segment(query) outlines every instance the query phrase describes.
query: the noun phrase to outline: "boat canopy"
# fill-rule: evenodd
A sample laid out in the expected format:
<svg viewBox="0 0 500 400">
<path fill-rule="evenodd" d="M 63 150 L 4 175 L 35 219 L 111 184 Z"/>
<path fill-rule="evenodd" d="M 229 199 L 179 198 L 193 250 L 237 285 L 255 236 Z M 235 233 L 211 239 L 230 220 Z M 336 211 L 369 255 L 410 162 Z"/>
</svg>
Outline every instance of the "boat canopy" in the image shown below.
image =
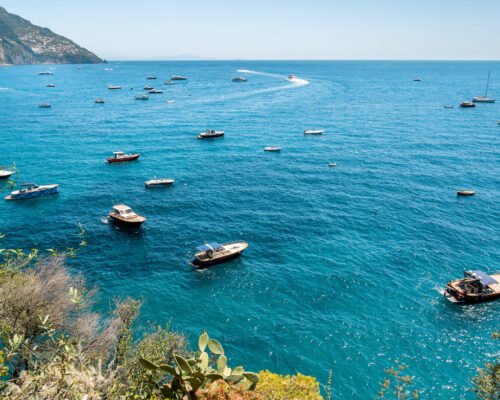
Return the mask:
<svg viewBox="0 0 500 400">
<path fill-rule="evenodd" d="M 199 246 L 197 248 L 198 251 L 204 251 L 215 250 L 219 249 L 223 247 L 222 245 L 216 242 L 212 242 L 212 243 Z"/>
<path fill-rule="evenodd" d="M 477 270 L 473 270 L 471 271 L 466 271 L 467 275 L 480 281 L 480 282 L 483 286 L 487 286 L 491 284 L 495 284 L 499 283 L 499 282 L 489 275 L 484 272 L 485 271 Z"/>
<path fill-rule="evenodd" d="M 38 185 L 34 183 L 23 183 L 22 182 L 21 187 L 37 187 Z"/>
</svg>

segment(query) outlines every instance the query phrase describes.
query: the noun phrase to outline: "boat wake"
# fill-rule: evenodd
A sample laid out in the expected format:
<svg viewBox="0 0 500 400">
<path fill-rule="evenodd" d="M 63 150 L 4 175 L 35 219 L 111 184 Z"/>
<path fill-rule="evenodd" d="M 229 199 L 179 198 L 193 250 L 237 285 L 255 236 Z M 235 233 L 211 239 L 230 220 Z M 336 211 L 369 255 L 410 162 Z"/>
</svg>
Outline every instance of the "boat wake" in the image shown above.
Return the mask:
<svg viewBox="0 0 500 400">
<path fill-rule="evenodd" d="M 304 86 L 310 84 L 310 82 L 304 79 L 297 78 L 297 77 L 290 79 L 285 75 L 264 72 L 245 69 L 239 69 L 238 72 L 248 74 L 258 75 L 265 76 L 273 77 L 285 80 L 293 84 L 294 86 L 295 87 L 300 86 Z"/>
<path fill-rule="evenodd" d="M 104 224 L 109 224 L 109 220 L 107 216 L 105 216 L 101 218 L 101 222 Z"/>
</svg>

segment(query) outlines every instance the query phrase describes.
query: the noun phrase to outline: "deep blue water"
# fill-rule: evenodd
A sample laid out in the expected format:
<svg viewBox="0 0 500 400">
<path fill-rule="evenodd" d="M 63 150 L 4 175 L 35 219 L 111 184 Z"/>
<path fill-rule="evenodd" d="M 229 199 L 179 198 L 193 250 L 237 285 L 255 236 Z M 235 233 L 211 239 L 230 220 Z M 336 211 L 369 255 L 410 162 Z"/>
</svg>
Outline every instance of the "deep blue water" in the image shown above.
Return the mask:
<svg viewBox="0 0 500 400">
<path fill-rule="evenodd" d="M 331 368 L 334 372 L 333 389 L 335 398 L 374 398 L 390 361 L 397 358 L 409 363 L 418 387 L 425 388 L 424 399 L 466 399 L 474 369 L 499 351 L 489 336 L 499 326 L 500 302 L 466 307 L 454 307 L 441 298 L 436 289 L 469 268 L 499 269 L 499 163 L 500 103 L 479 105 L 476 109 L 458 109 L 459 102 L 483 93 L 487 72 L 491 71 L 490 94 L 500 98 L 500 63 L 457 62 L 123 62 L 104 65 L 52 66 L 55 76 L 37 76 L 47 66 L 26 66 L 0 69 L 0 165 L 18 164 L 18 180 L 61 184 L 61 193 L 53 198 L 22 202 L 0 201 L 0 232 L 7 234 L 3 246 L 61 248 L 78 244 L 78 222 L 84 225 L 89 246 L 69 264 L 98 288 L 99 309 L 107 311 L 114 297 L 132 296 L 144 298 L 141 323 L 171 324 L 194 340 L 203 328 L 223 342 L 232 365 L 243 363 L 248 369 L 313 374 L 324 384 Z M 196 246 L 206 241 L 230 241 L 240 239 L 251 243 L 242 259 L 199 273 L 188 264 Z M 100 221 L 113 204 L 123 202 L 149 218 L 139 234 L 128 233 Z M 114 150 L 137 151 L 143 154 L 139 162 L 121 165 L 106 165 L 103 160 Z M 155 176 L 176 178 L 174 187 L 146 191 L 142 182 Z M 164 95 L 151 95 L 147 103 L 133 100 L 146 84 L 164 88 Z M 211 141 L 196 140 L 196 134 L 208 128 L 225 129 L 226 137 Z M 174 73 L 188 76 L 190 81 L 166 87 L 162 82 Z M 473 198 L 456 198 L 455 190 L 470 187 L 478 192 Z M 322 137 L 303 136 L 303 129 L 320 127 L 327 130 Z M 301 87 L 285 81 L 290 72 L 310 82 Z M 283 146 L 281 154 L 263 153 L 265 145 Z M 239 85 L 230 81 L 236 75 L 246 75 L 250 81 Z M 107 84 L 123 84 L 122 91 L 107 91 Z M 265 74 L 241 74 L 236 71 L 240 67 Z M 40 102 L 52 103 L 52 109 L 38 109 Z M 106 99 L 105 105 L 93 104 L 97 96 Z M 159 76 L 157 81 L 145 80 L 150 73 Z"/>
</svg>

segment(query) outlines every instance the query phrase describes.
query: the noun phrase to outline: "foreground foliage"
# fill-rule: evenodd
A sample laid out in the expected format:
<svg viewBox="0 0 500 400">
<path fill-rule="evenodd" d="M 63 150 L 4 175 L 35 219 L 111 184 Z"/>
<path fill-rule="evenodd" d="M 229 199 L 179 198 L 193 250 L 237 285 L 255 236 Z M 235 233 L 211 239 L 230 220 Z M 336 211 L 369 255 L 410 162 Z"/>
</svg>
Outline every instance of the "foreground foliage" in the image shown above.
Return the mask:
<svg viewBox="0 0 500 400">
<path fill-rule="evenodd" d="M 473 390 L 481 400 L 496 400 L 500 399 L 500 355 L 496 355 L 496 362 L 486 363 L 484 369 L 478 369 L 478 375 L 473 380 L 474 386 Z M 500 331 L 493 334 L 493 338 L 500 339 Z"/>
<path fill-rule="evenodd" d="M 299 374 L 291 376 L 289 375 L 285 376 L 272 373 L 268 371 L 263 371 L 259 373 L 259 385 L 257 386 L 256 393 L 261 395 L 267 400 L 279 400 L 283 399 L 292 400 L 322 400 L 323 398 L 320 394 L 320 385 L 314 377 Z"/>
</svg>

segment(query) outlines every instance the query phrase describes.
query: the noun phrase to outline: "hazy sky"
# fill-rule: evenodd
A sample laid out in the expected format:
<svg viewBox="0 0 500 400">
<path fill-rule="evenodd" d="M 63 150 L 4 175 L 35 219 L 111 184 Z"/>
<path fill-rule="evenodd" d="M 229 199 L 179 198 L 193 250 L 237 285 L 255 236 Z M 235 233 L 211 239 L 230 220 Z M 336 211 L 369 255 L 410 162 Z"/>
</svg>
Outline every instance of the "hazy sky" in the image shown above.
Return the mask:
<svg viewBox="0 0 500 400">
<path fill-rule="evenodd" d="M 190 54 L 212 59 L 494 59 L 500 60 L 500 0 L 311 0 L 307 1 L 289 0 L 142 0 L 0 0 L 0 5 L 38 25 L 45 26 L 73 40 L 104 58 L 111 60 L 162 59 L 177 55 Z"/>
</svg>

